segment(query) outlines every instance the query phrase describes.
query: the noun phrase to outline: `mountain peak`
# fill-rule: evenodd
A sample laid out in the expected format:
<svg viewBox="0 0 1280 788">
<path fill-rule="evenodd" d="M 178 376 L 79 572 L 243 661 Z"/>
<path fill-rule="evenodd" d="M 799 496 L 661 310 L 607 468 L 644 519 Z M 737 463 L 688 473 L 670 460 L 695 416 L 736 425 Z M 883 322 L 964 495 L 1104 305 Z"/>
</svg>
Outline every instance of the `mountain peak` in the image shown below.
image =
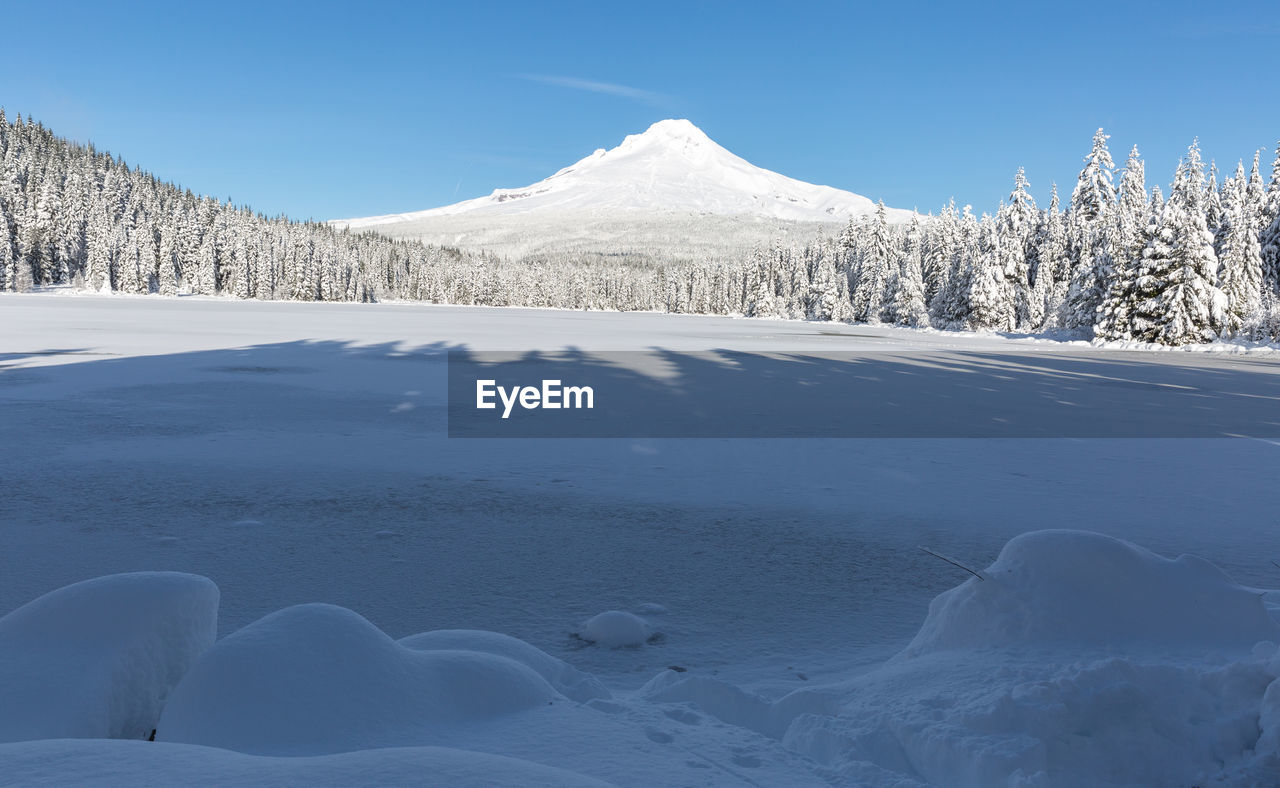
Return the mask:
<svg viewBox="0 0 1280 788">
<path fill-rule="evenodd" d="M 665 119 L 653 123 L 640 137 L 672 140 L 695 141 L 710 141 L 706 134 L 688 119 Z"/>
<path fill-rule="evenodd" d="M 519 214 L 534 219 L 574 215 L 604 217 L 727 215 L 752 216 L 802 222 L 843 222 L 875 212 L 875 204 L 865 197 L 845 191 L 798 181 L 753 165 L 717 144 L 689 120 L 673 118 L 657 121 L 640 134 L 628 135 L 617 148 L 599 150 L 539 182 L 522 188 L 501 188 L 484 197 L 425 211 L 341 222 L 351 227 L 360 228 L 464 214 L 489 217 L 494 222 L 510 221 Z M 890 210 L 890 221 L 904 221 L 911 212 Z"/>
<path fill-rule="evenodd" d="M 615 150 L 622 154 L 643 150 L 653 152 L 687 152 L 720 149 L 704 132 L 687 119 L 665 119 L 652 124 L 643 133 L 628 135 Z"/>
</svg>

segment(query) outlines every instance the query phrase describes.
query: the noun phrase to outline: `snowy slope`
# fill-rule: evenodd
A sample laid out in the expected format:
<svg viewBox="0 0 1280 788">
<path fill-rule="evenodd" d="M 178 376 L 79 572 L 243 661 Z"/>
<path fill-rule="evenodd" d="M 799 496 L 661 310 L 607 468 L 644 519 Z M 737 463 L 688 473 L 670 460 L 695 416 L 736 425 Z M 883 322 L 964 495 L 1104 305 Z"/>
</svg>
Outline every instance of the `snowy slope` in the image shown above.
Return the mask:
<svg viewBox="0 0 1280 788">
<path fill-rule="evenodd" d="M 725 239 L 725 246 L 748 246 L 776 235 L 794 235 L 798 225 L 842 224 L 853 218 L 874 214 L 876 206 L 869 198 L 832 187 L 810 184 L 755 166 L 720 146 L 687 119 L 666 119 L 653 124 L 644 133 L 627 136 L 617 148 L 599 150 L 543 180 L 522 188 L 498 189 L 487 196 L 424 211 L 333 221 L 335 225 L 440 243 L 515 254 L 566 249 L 608 251 L 624 244 L 687 254 L 705 253 L 705 237 Z M 890 221 L 906 221 L 913 212 L 888 208 Z M 705 236 L 697 249 L 691 246 L 690 235 Z"/>
<path fill-rule="evenodd" d="M 620 145 L 610 150 L 600 149 L 542 181 L 523 188 L 498 189 L 488 196 L 430 210 L 339 221 L 355 229 L 427 218 L 481 212 L 496 217 L 535 213 L 580 213 L 590 215 L 665 212 L 759 215 L 783 220 L 809 222 L 840 222 L 875 212 L 875 204 L 866 197 L 834 188 L 806 183 L 755 166 L 718 145 L 687 119 L 666 119 L 653 124 L 642 134 L 627 136 Z M 912 212 L 890 209 L 892 219 L 906 220 Z"/>
</svg>

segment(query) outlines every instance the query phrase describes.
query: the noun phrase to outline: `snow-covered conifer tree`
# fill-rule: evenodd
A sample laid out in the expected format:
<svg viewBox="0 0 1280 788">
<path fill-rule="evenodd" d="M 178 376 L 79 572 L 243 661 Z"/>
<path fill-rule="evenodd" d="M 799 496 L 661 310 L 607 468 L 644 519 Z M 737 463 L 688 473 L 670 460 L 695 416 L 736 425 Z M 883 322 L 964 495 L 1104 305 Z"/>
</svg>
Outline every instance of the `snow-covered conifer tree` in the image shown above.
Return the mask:
<svg viewBox="0 0 1280 788">
<path fill-rule="evenodd" d="M 1121 180 L 1113 226 L 1115 237 L 1112 268 L 1106 297 L 1100 307 L 1095 331 L 1098 337 L 1109 339 L 1129 339 L 1131 335 L 1130 317 L 1136 301 L 1136 282 L 1139 272 L 1141 254 L 1146 242 L 1146 232 L 1149 222 L 1146 194 L 1144 165 L 1135 144 L 1130 153 Z"/>
<path fill-rule="evenodd" d="M 1270 180 L 1267 186 L 1257 221 L 1260 231 L 1260 239 L 1263 273 L 1263 287 L 1264 291 L 1280 296 L 1280 142 L 1278 142 Z"/>
<path fill-rule="evenodd" d="M 810 283 L 810 303 L 809 310 L 811 319 L 823 321 L 832 320 L 837 308 L 836 302 L 839 297 L 839 290 L 837 278 L 843 276 L 837 272 L 832 254 L 826 248 L 821 248 L 815 264 L 815 273 Z"/>
<path fill-rule="evenodd" d="M 1255 152 L 1245 192 L 1246 201 L 1257 222 L 1263 221 L 1264 202 L 1266 198 L 1266 187 L 1260 172 L 1260 164 L 1261 150 Z"/>
<path fill-rule="evenodd" d="M 1049 209 L 1043 213 L 1037 233 L 1035 244 L 1037 250 L 1035 267 L 1032 271 L 1033 281 L 1033 318 L 1032 325 L 1034 329 L 1053 329 L 1060 326 L 1061 313 L 1064 307 L 1070 273 L 1070 263 L 1068 249 L 1068 234 L 1065 219 L 1059 208 L 1060 204 L 1056 184 L 1052 184 Z"/>
<path fill-rule="evenodd" d="M 1007 291 L 1005 300 L 1013 307 L 1013 327 L 1030 331 L 1030 263 L 1028 250 L 1032 243 L 1032 235 L 1036 229 L 1038 214 L 1034 200 L 1028 190 L 1029 186 L 1023 168 L 1019 168 L 1015 176 L 1015 184 L 1007 205 L 1003 205 L 997 215 L 997 244 L 1004 285 Z"/>
<path fill-rule="evenodd" d="M 1193 143 L 1180 166 L 1170 195 L 1149 233 L 1137 282 L 1137 301 L 1131 319 L 1133 337 L 1140 340 L 1173 345 L 1210 341 L 1216 337 L 1215 326 L 1221 325 L 1226 299 L 1214 283 L 1218 265 L 1205 215 L 1205 178 L 1197 143 Z"/>
<path fill-rule="evenodd" d="M 1216 254 L 1220 249 L 1221 237 L 1223 233 L 1223 216 L 1222 197 L 1220 189 L 1216 163 L 1210 162 L 1208 185 L 1205 188 L 1205 203 L 1206 225 L 1214 237 L 1214 244 Z"/>
<path fill-rule="evenodd" d="M 886 292 L 890 275 L 896 266 L 895 251 L 883 201 L 880 200 L 867 243 L 859 263 L 856 284 L 852 294 L 854 315 L 858 322 L 877 323 L 883 318 Z"/>
<path fill-rule="evenodd" d="M 900 264 L 896 279 L 897 283 L 891 310 L 896 324 L 916 328 L 929 326 L 929 314 L 925 299 L 923 269 L 921 228 L 918 218 L 913 217 L 906 233 L 904 253 L 900 258 Z"/>
<path fill-rule="evenodd" d="M 968 326 L 977 330 L 1009 331 L 1014 327 L 1014 305 L 1010 297 L 1011 292 L 1006 282 L 1000 246 L 1002 240 L 998 234 L 996 221 L 984 215 L 980 224 L 977 248 L 971 262 Z"/>
<path fill-rule="evenodd" d="M 777 317 L 777 311 L 774 280 L 771 256 L 761 248 L 757 248 L 753 254 L 754 262 L 749 272 L 747 301 L 744 313 L 746 317 Z"/>
<path fill-rule="evenodd" d="M 1242 162 L 1238 166 L 1234 176 L 1225 182 L 1222 197 L 1222 217 L 1220 221 L 1218 286 L 1226 297 L 1226 309 L 1220 333 L 1234 335 L 1240 332 L 1244 324 L 1261 306 L 1261 286 L 1262 272 L 1261 249 L 1255 227 L 1257 221 L 1248 202 L 1248 184 Z"/>
<path fill-rule="evenodd" d="M 1280 213 L 1278 213 L 1269 225 L 1260 232 L 1260 252 L 1263 276 L 1263 291 L 1280 297 Z"/>
<path fill-rule="evenodd" d="M 13 246 L 10 227 L 3 210 L 3 201 L 0 201 L 0 291 L 11 291 L 17 289 L 17 261 Z"/>
<path fill-rule="evenodd" d="M 956 237 L 945 283 L 932 305 L 931 314 L 935 325 L 945 328 L 959 329 L 968 326 L 970 314 L 970 296 L 974 259 L 977 253 L 979 226 L 971 211 L 971 206 L 965 205 L 957 223 Z"/>
<path fill-rule="evenodd" d="M 1093 138 L 1091 151 L 1084 159 L 1085 165 L 1080 173 L 1074 190 L 1069 208 L 1073 220 L 1079 222 L 1092 222 L 1097 220 L 1110 210 L 1115 200 L 1115 191 L 1113 183 L 1114 162 L 1107 146 L 1109 135 L 1105 134 L 1103 129 L 1099 128 Z"/>
<path fill-rule="evenodd" d="M 1108 227 L 1115 200 L 1113 181 L 1114 164 L 1106 144 L 1108 136 L 1101 128 L 1094 135 L 1092 149 L 1078 178 L 1069 210 L 1069 246 L 1072 265 L 1070 283 L 1062 321 L 1065 328 L 1092 330 L 1096 320 L 1098 308 L 1105 297 L 1110 274 L 1112 250 L 1109 245 L 1113 239 Z"/>
<path fill-rule="evenodd" d="M 951 199 L 936 218 L 931 219 L 925 226 L 925 233 L 923 255 L 923 274 L 925 286 L 925 298 L 932 314 L 938 296 L 945 286 L 953 255 L 957 231 L 957 216 L 954 199 Z"/>
</svg>

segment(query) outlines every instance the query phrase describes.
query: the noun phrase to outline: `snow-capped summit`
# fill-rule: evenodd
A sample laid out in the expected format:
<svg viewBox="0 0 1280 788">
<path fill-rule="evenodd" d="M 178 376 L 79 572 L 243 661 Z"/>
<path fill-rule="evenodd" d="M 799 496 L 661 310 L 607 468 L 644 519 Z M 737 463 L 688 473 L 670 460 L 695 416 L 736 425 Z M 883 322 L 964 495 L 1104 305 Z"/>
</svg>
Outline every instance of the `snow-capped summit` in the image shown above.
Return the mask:
<svg viewBox="0 0 1280 788">
<path fill-rule="evenodd" d="M 521 188 L 498 189 L 487 196 L 425 211 L 337 221 L 354 229 L 375 228 L 442 217 L 467 215 L 495 219 L 577 217 L 630 219 L 677 215 L 706 215 L 759 217 L 790 222 L 841 222 L 876 211 L 871 199 L 846 191 L 803 182 L 755 166 L 718 145 L 688 119 L 667 119 L 656 122 L 641 134 L 629 135 L 616 148 L 598 150 L 540 182 Z M 889 219 L 899 221 L 909 218 L 912 212 L 889 209 Z"/>
</svg>

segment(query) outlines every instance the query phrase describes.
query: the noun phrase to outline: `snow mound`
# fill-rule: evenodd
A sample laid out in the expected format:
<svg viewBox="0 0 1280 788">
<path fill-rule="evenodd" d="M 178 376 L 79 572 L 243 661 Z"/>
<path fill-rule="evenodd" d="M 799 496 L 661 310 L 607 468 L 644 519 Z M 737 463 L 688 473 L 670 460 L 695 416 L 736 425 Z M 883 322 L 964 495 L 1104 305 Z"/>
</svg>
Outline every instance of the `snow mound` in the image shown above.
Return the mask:
<svg viewBox="0 0 1280 788">
<path fill-rule="evenodd" d="M 597 698 L 606 699 L 611 697 L 609 690 L 593 676 L 583 672 L 521 640 L 504 634 L 481 630 L 436 630 L 407 637 L 398 641 L 401 646 L 420 651 L 448 650 L 481 652 L 500 656 L 528 666 L 565 697 L 581 703 Z"/>
<path fill-rule="evenodd" d="M 0 763 L 4 763 L 4 783 L 27 786 L 98 786 L 108 782 L 121 785 L 176 785 L 227 786 L 266 785 L 332 786 L 371 785 L 477 787 L 504 785 L 576 788 L 597 788 L 610 784 L 577 773 L 519 759 L 464 750 L 435 747 L 392 748 L 319 756 L 291 758 L 256 756 L 201 746 L 140 742 L 85 740 L 77 741 L 47 741 L 0 745 Z"/>
<path fill-rule="evenodd" d="M 1021 534 L 1008 542 L 995 562 L 984 573 L 985 581 L 973 578 L 933 599 L 925 622 L 905 652 L 910 657 L 940 650 L 1059 643 L 1086 647 L 1142 643 L 1169 646 L 1210 644 L 1216 648 L 1247 648 L 1262 640 L 1280 640 L 1280 626 L 1269 615 L 1258 592 L 1237 585 L 1211 563 L 1190 555 L 1169 560 L 1129 542 L 1091 532 L 1067 530 L 1047 530 Z"/>
<path fill-rule="evenodd" d="M 1260 735 L 1255 748 L 1256 755 L 1274 766 L 1276 774 L 1280 774 L 1280 648 L 1276 648 L 1275 643 L 1263 643 L 1255 647 L 1255 653 L 1263 657 L 1269 652 L 1268 673 L 1276 678 L 1267 686 L 1262 699 L 1258 717 Z"/>
<path fill-rule="evenodd" d="M 992 652 L 950 652 L 898 663 L 896 670 L 875 671 L 853 684 L 838 717 L 799 717 L 788 730 L 783 742 L 841 775 L 854 775 L 868 762 L 889 771 L 917 776 L 926 783 L 955 786 L 1028 785 L 1062 786 L 1203 785 L 1277 785 L 1276 760 L 1263 753 L 1266 724 L 1264 693 L 1275 677 L 1264 660 L 1253 658 L 1214 666 L 1184 662 L 1145 662 L 1115 658 L 1059 665 L 994 659 Z M 1236 778 L 1231 775 L 1260 775 L 1270 770 L 1270 779 Z"/>
<path fill-rule="evenodd" d="M 772 703 L 736 686 L 707 676 L 684 674 L 668 670 L 657 675 L 641 688 L 637 695 L 651 702 L 689 704 L 727 724 L 749 729 L 773 738 L 781 739 L 793 721 L 804 714 L 832 715 L 837 713 L 838 707 L 834 697 L 815 690 L 797 690 Z"/>
<path fill-rule="evenodd" d="M 215 641 L 219 591 L 212 581 L 196 575 L 168 572 L 145 572 L 105 576 L 67 586 L 44 595 L 0 618 L 0 742 L 55 738 L 146 738 L 155 726 L 167 696 L 197 657 Z"/>
<path fill-rule="evenodd" d="M 601 646 L 612 648 L 643 645 L 650 636 L 649 626 L 645 620 L 629 612 L 613 610 L 601 613 L 588 620 L 583 626 L 579 636 L 583 639 Z"/>
<path fill-rule="evenodd" d="M 263 755 L 313 755 L 378 747 L 431 744 L 433 732 L 554 702 L 562 696 L 528 665 L 498 654 L 451 650 L 420 651 L 399 644 L 358 614 L 329 604 L 305 604 L 275 612 L 218 642 L 196 663 L 173 692 L 158 725 L 157 740 L 212 746 Z"/>
</svg>

